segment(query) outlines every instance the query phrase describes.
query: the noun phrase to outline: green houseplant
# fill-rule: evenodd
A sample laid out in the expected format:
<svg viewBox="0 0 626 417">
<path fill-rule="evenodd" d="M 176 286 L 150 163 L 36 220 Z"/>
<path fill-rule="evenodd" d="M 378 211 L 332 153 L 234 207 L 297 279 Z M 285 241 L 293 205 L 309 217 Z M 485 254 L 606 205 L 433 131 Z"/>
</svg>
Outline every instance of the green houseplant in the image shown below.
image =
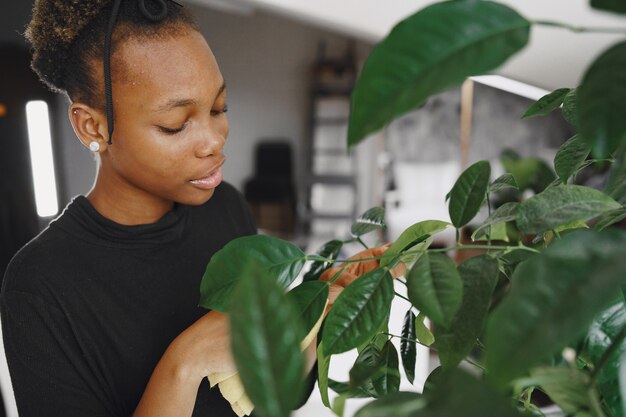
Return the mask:
<svg viewBox="0 0 626 417">
<path fill-rule="evenodd" d="M 328 387 L 339 393 L 332 409 L 341 415 L 344 400 L 353 397 L 377 398 L 358 412 L 357 416 L 499 416 L 542 415 L 533 401 L 533 392 L 542 391 L 569 416 L 625 416 L 626 387 L 618 382 L 626 332 L 626 309 L 621 288 L 626 282 L 626 232 L 610 227 L 626 217 L 626 40 L 604 51 L 587 70 L 580 87 L 558 89 L 533 104 L 524 117 L 539 116 L 559 109 L 579 134 L 564 142 L 553 161 L 558 178 L 534 197 L 501 205 L 475 231 L 472 249 L 481 248 L 486 252 L 457 266 L 444 252 L 468 247 L 430 249 L 433 236 L 448 227 L 460 229 L 468 224 L 494 192 L 518 186 L 510 173 L 490 182 L 490 164 L 480 160 L 462 173 L 448 196 L 451 224 L 422 218 L 404 232 L 379 259 L 381 266 L 351 283 L 334 303 L 318 336 L 318 379 L 322 399 L 329 408 Z M 303 360 L 298 343 L 315 325 L 325 308 L 329 283 L 318 280 L 322 272 L 334 264 L 344 241 L 329 241 L 315 255 L 306 255 L 292 243 L 263 235 L 234 240 L 212 258 L 201 285 L 201 306 L 231 313 L 233 352 L 246 392 L 262 417 L 288 416 L 302 384 Z M 505 5 L 481 0 L 455 0 L 431 5 L 400 23 L 371 53 L 354 90 L 348 140 L 353 146 L 397 117 L 420 106 L 430 96 L 463 81 L 466 77 L 491 71 L 526 45 L 531 27 L 537 24 L 557 25 L 579 31 L 586 30 L 552 22 L 530 22 Z M 422 394 L 399 392 L 401 363 L 412 383 L 417 342 L 437 349 L 442 365 L 429 376 Z M 391 301 L 396 295 L 389 270 L 402 261 L 409 270 L 399 281 L 405 284 L 412 307 L 407 311 L 402 335 L 388 335 L 387 326 Z M 359 352 L 348 382 L 328 381 L 330 356 L 353 349 Z M 591 164 L 611 165 L 603 191 L 572 184 L 571 178 Z M 384 209 L 375 207 L 356 219 L 350 241 L 384 226 Z M 626 13 L 625 3 L 614 0 L 591 0 L 592 7 L 616 13 Z M 308 264 L 303 283 L 286 294 L 285 290 Z M 421 323 L 426 316 L 435 324 L 433 335 Z M 391 336 L 402 339 L 400 354 L 390 342 Z M 460 364 L 472 364 L 473 373 Z"/>
</svg>

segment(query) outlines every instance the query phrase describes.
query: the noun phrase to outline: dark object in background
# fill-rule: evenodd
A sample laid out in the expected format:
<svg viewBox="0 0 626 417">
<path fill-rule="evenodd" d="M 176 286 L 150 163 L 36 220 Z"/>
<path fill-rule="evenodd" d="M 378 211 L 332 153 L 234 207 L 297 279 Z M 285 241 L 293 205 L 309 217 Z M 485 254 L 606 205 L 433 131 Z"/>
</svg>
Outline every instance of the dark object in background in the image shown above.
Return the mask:
<svg viewBox="0 0 626 417">
<path fill-rule="evenodd" d="M 265 139 L 258 144 L 255 151 L 255 176 L 245 182 L 244 195 L 250 206 L 257 222 L 257 227 L 266 231 L 271 234 L 286 236 L 293 233 L 296 201 L 292 165 L 292 152 L 291 145 L 284 139 Z"/>
</svg>

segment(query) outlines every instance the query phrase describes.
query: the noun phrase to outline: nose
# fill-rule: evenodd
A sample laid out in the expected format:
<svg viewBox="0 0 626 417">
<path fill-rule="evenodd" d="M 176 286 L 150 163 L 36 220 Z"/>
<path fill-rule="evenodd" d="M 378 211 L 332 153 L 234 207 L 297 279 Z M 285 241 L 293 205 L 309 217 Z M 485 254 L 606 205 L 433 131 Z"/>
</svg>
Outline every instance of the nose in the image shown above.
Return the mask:
<svg viewBox="0 0 626 417">
<path fill-rule="evenodd" d="M 204 158 L 212 156 L 221 155 L 224 147 L 228 130 L 224 129 L 219 126 L 211 125 L 213 126 L 208 126 L 203 129 L 197 141 L 195 152 L 196 157 L 200 158 Z"/>
</svg>

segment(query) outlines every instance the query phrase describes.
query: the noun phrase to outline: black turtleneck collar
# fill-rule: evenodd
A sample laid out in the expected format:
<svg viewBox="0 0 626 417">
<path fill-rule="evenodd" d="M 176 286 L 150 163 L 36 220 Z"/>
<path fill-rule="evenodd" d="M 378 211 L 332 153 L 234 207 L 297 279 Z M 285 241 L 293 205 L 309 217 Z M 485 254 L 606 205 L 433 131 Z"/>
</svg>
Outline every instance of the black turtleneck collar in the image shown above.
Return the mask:
<svg viewBox="0 0 626 417">
<path fill-rule="evenodd" d="M 101 215 L 85 196 L 80 195 L 74 198 L 64 210 L 63 215 L 51 223 L 49 227 L 57 227 L 82 240 L 103 246 L 116 247 L 137 248 L 151 246 L 157 246 L 174 242 L 181 239 L 190 220 L 190 206 L 175 204 L 172 210 L 167 213 L 155 223 L 129 226 L 117 223 Z"/>
</svg>

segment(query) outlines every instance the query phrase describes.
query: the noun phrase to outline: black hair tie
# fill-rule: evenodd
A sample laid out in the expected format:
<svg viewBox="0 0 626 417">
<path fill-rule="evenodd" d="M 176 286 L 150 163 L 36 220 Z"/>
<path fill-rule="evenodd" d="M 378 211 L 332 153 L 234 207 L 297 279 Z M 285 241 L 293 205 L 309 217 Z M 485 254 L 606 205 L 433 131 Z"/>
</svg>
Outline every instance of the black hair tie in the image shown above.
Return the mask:
<svg viewBox="0 0 626 417">
<path fill-rule="evenodd" d="M 109 136 L 108 143 L 110 146 L 112 143 L 112 138 L 114 127 L 114 117 L 112 97 L 111 68 L 110 62 L 111 58 L 112 36 L 119 12 L 120 7 L 122 0 L 114 0 L 105 36 L 104 55 L 103 61 L 104 65 L 104 74 L 106 109 Z M 181 7 L 181 4 L 174 0 L 150 0 L 157 3 L 160 7 L 159 13 L 153 13 L 146 8 L 145 0 L 137 0 L 138 8 L 146 19 L 155 23 L 162 21 L 167 17 L 168 11 L 167 1 L 171 2 Z"/>
</svg>

